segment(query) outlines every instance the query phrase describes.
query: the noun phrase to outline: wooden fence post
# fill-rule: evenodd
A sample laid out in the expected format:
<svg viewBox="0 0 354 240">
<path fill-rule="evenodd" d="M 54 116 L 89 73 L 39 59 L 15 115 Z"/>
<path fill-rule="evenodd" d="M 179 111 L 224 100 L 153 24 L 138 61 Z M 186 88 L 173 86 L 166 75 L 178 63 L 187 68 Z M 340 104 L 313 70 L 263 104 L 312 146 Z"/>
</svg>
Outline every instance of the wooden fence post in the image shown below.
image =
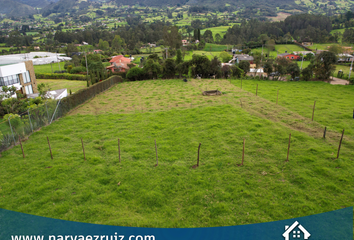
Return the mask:
<svg viewBox="0 0 354 240">
<path fill-rule="evenodd" d="M 201 143 L 199 143 L 198 150 L 197 164 L 197 167 L 199 167 L 199 161 L 200 151 Z"/>
<path fill-rule="evenodd" d="M 339 157 L 339 155 L 342 142 L 344 133 L 344 129 L 343 129 L 340 141 L 337 154 L 337 160 Z"/>
<path fill-rule="evenodd" d="M 81 139 L 82 146 L 84 158 L 85 162 L 86 160 L 85 153 L 84 146 L 82 138 Z"/>
<path fill-rule="evenodd" d="M 22 144 L 21 139 L 19 136 L 19 141 L 21 148 L 23 156 L 24 159 L 25 157 L 25 156 Z"/>
<path fill-rule="evenodd" d="M 244 162 L 244 158 L 245 146 L 245 139 L 243 139 L 243 147 L 242 160 L 241 166 L 243 166 Z"/>
<path fill-rule="evenodd" d="M 313 111 L 312 116 L 312 122 L 314 118 L 314 114 L 316 101 L 314 101 Z"/>
<path fill-rule="evenodd" d="M 291 132 L 289 135 L 288 151 L 287 152 L 287 161 L 289 161 L 289 153 L 290 149 L 291 137 Z"/>
<path fill-rule="evenodd" d="M 326 128 L 325 126 L 323 137 L 324 139 L 326 136 Z"/>
<path fill-rule="evenodd" d="M 258 85 L 257 83 L 256 92 L 256 96 L 258 96 Z"/>
<path fill-rule="evenodd" d="M 47 135 L 47 139 L 48 143 L 51 156 L 51 159 L 53 159 L 53 157 L 50 144 L 48 136 Z"/>
<path fill-rule="evenodd" d="M 277 96 L 276 105 L 278 105 L 278 100 L 279 88 L 277 91 Z"/>
<path fill-rule="evenodd" d="M 118 148 L 119 158 L 119 162 L 121 162 L 121 158 L 120 149 L 120 140 L 118 137 Z"/>
<path fill-rule="evenodd" d="M 157 162 L 155 166 L 158 166 L 158 154 L 157 149 L 156 138 L 155 140 L 155 146 L 156 158 L 156 162 Z"/>
</svg>

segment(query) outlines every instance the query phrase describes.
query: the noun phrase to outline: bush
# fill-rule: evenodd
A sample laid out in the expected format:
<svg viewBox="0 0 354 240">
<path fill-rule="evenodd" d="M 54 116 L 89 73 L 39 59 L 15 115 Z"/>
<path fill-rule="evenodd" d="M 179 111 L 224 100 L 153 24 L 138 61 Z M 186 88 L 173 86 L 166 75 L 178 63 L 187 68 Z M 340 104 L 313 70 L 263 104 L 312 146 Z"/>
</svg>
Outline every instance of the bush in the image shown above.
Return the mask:
<svg viewBox="0 0 354 240">
<path fill-rule="evenodd" d="M 73 67 L 70 72 L 70 74 L 77 74 L 82 72 L 86 72 L 86 68 L 82 66 L 78 66 L 80 67 Z"/>
<path fill-rule="evenodd" d="M 72 74 L 64 73 L 60 74 L 44 73 L 35 73 L 36 78 L 39 79 L 58 79 L 75 80 L 86 81 L 86 75 L 80 74 Z"/>
<path fill-rule="evenodd" d="M 19 115 L 17 114 L 13 114 L 12 113 L 4 115 L 3 120 L 7 120 L 6 122 L 9 126 L 10 125 L 8 119 L 10 118 L 10 122 L 12 127 L 15 128 L 17 128 L 21 123 L 21 119 Z"/>
</svg>

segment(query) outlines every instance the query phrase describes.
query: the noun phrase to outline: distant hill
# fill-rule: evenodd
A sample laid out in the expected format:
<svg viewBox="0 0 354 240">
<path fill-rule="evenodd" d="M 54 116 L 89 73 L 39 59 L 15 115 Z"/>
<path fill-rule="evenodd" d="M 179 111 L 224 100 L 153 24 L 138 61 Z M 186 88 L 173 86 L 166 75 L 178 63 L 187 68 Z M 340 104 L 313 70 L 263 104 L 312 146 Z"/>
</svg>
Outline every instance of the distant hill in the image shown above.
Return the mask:
<svg viewBox="0 0 354 240">
<path fill-rule="evenodd" d="M 11 16 L 20 17 L 24 16 L 28 17 L 29 15 L 37 13 L 36 12 L 36 10 L 32 7 L 28 5 L 14 1 L 15 0 L 0 0 L 0 13 L 2 14 L 6 14 L 6 16 L 11 17 Z"/>
<path fill-rule="evenodd" d="M 15 0 L 15 1 L 28 5 L 32 7 L 38 8 L 42 8 L 49 4 L 49 3 L 53 1 L 53 2 L 57 2 L 59 0 L 50 0 L 52 1 L 46 0 Z"/>
</svg>

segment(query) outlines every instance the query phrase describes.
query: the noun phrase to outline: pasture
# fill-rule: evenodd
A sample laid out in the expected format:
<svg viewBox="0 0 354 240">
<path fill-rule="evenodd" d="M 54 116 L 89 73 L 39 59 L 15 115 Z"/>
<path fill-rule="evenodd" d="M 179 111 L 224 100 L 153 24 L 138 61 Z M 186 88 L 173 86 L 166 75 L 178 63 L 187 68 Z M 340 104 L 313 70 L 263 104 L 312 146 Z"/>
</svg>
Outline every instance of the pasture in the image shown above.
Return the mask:
<svg viewBox="0 0 354 240">
<path fill-rule="evenodd" d="M 79 81 L 60 79 L 61 80 L 45 79 L 36 79 L 37 85 L 42 83 L 47 84 L 48 84 L 50 89 L 53 90 L 57 90 L 66 88 L 68 91 L 68 95 L 71 89 L 72 92 L 73 93 L 79 90 L 87 87 L 86 82 L 87 81 Z"/>
<path fill-rule="evenodd" d="M 52 73 L 52 69 L 53 71 L 59 71 L 59 64 L 60 66 L 60 70 L 65 70 L 64 68 L 65 62 L 61 62 L 58 64 L 59 63 L 48 64 L 38 65 L 34 65 L 34 69 L 36 73 Z"/>
<path fill-rule="evenodd" d="M 0 164 L 0 208 L 66 220 L 124 226 L 147 227 L 206 227 L 258 223 L 304 216 L 352 206 L 354 197 L 353 170 L 354 131 L 352 115 L 354 86 L 335 86 L 318 82 L 287 82 L 243 80 L 241 89 L 241 80 L 202 80 L 184 82 L 180 80 L 156 80 L 120 83 L 75 109 L 67 116 L 31 135 L 23 144 L 26 158 L 22 158 L 21 148 L 17 146 L 2 153 Z M 346 130 L 339 159 L 335 158 L 342 128 Z M 202 96 L 201 91 L 219 89 L 223 96 Z M 196 169 L 191 167 L 196 164 L 198 143 L 201 143 L 200 164 Z M 240 167 L 243 139 L 245 139 L 245 150 L 244 165 Z M 286 161 L 289 132 L 291 136 L 290 159 Z M 311 121 L 313 100 L 317 101 L 314 121 Z M 157 143 L 159 161 L 156 167 L 154 139 Z M 47 141 L 47 135 L 51 143 L 54 159 L 50 157 Z M 326 125 L 328 129 L 326 139 L 322 139 L 323 129 Z M 81 137 L 85 148 L 86 161 L 82 154 Z M 121 163 L 118 156 L 118 137 L 120 141 Z M 278 106 L 275 100 L 279 89 Z M 258 96 L 254 95 L 258 83 Z"/>
</svg>

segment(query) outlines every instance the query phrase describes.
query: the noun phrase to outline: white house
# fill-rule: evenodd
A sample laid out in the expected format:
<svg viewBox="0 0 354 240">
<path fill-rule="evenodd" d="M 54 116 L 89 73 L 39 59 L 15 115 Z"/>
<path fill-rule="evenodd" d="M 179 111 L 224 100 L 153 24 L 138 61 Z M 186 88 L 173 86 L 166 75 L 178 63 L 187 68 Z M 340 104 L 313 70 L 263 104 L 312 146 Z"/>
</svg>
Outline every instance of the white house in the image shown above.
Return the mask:
<svg viewBox="0 0 354 240">
<path fill-rule="evenodd" d="M 16 87 L 16 90 L 20 90 L 22 94 L 32 94 L 37 92 L 37 88 L 33 65 L 32 61 L 26 61 L 21 63 L 11 64 L 5 64 L 0 66 L 0 88 L 1 86 L 0 95 L 2 91 L 2 86 L 6 86 L 10 87 L 12 86 Z M 16 97 L 15 93 L 12 97 Z"/>
</svg>

